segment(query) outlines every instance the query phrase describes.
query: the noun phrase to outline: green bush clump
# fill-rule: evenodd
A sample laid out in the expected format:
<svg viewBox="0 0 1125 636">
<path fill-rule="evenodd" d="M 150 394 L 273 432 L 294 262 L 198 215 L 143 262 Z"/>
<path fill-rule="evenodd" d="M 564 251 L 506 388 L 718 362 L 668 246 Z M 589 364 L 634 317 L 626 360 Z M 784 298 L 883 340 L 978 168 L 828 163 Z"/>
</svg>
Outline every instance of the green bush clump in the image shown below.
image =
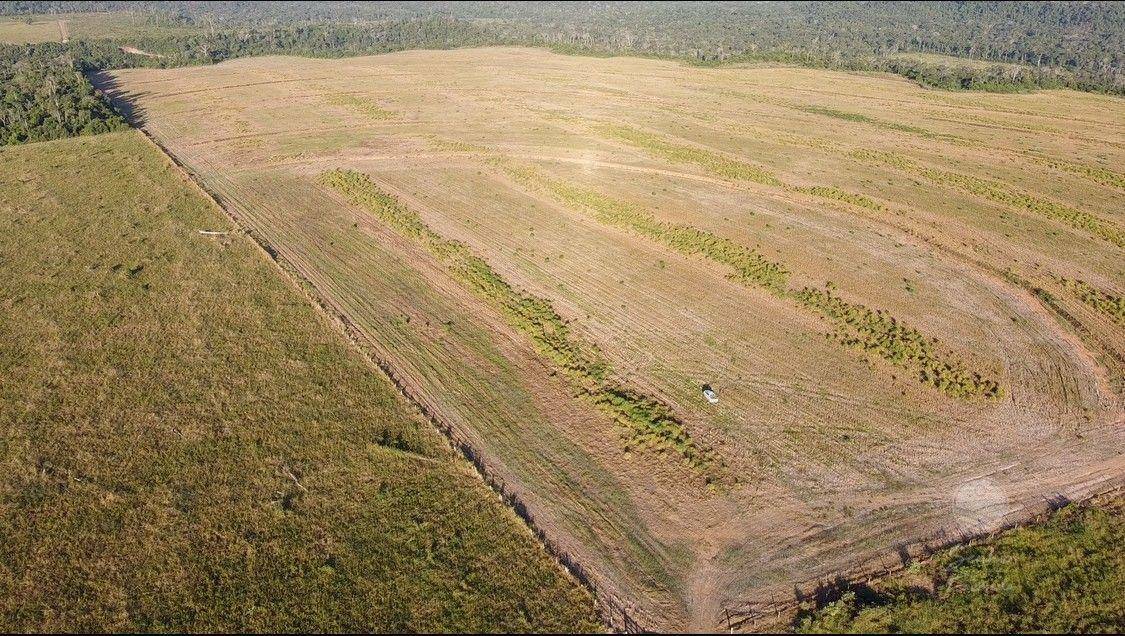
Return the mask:
<svg viewBox="0 0 1125 636">
<path fill-rule="evenodd" d="M 530 339 L 538 353 L 553 362 L 576 390 L 608 413 L 628 431 L 628 447 L 673 453 L 681 457 L 687 465 L 701 473 L 709 483 L 721 476 L 721 463 L 714 453 L 697 445 L 669 407 L 659 401 L 620 384 L 613 377 L 612 369 L 596 345 L 577 338 L 547 300 L 516 290 L 464 244 L 444 238 L 429 228 L 418 215 L 392 196 L 382 191 L 364 173 L 337 169 L 322 173 L 320 182 L 344 195 L 351 203 L 365 209 L 400 234 L 417 242 L 440 261 L 461 284 L 500 311 L 508 323 Z"/>
<path fill-rule="evenodd" d="M 1083 302 L 1110 317 L 1119 324 L 1125 325 L 1125 297 L 1104 292 L 1081 280 L 1063 278 L 1060 282 L 1065 288 Z"/>
<path fill-rule="evenodd" d="M 670 142 L 650 133 L 622 125 L 606 124 L 599 127 L 605 134 L 638 147 L 675 162 L 696 164 L 716 174 L 730 179 L 751 181 L 765 185 L 782 186 L 782 182 L 763 168 L 744 162 L 732 159 L 704 149 Z"/>
<path fill-rule="evenodd" d="M 807 307 L 820 313 L 837 325 L 838 329 L 834 336 L 842 344 L 874 353 L 897 366 L 915 371 L 919 380 L 952 397 L 964 398 L 973 396 L 996 397 L 1000 390 L 997 382 L 965 368 L 963 364 L 940 354 L 935 347 L 936 339 L 928 339 L 916 329 L 902 323 L 882 310 L 873 310 L 860 304 L 845 301 L 828 289 L 822 290 L 806 287 L 792 296 Z"/>
</svg>

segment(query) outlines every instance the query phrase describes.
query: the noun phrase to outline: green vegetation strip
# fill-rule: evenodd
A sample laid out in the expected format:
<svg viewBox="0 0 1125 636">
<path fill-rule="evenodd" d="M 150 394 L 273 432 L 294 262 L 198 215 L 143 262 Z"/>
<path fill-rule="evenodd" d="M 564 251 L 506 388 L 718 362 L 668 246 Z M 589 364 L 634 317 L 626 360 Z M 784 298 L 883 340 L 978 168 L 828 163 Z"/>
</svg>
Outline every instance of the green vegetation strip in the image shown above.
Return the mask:
<svg viewBox="0 0 1125 636">
<path fill-rule="evenodd" d="M 548 192 L 565 205 L 591 212 L 601 222 L 630 230 L 688 255 L 699 255 L 731 267 L 735 272 L 728 277 L 745 285 L 763 287 L 780 296 L 787 297 L 820 314 L 836 326 L 836 332 L 829 336 L 841 344 L 877 355 L 892 364 L 913 372 L 919 381 L 955 398 L 996 397 L 1001 392 L 998 382 L 970 369 L 950 354 L 939 351 L 936 339 L 925 337 L 921 332 L 880 310 L 874 310 L 858 303 L 847 302 L 829 290 L 820 290 L 807 287 L 795 292 L 787 288 L 788 270 L 780 263 L 769 261 L 752 249 L 693 226 L 661 222 L 634 205 L 547 177 L 532 168 L 516 166 L 501 158 L 493 157 L 488 161 L 519 182 Z"/>
<path fill-rule="evenodd" d="M 1107 315 L 1119 324 L 1125 325 L 1125 297 L 1104 292 L 1081 280 L 1071 279 L 1061 279 L 1062 285 L 1077 298 L 1094 309 Z"/>
<path fill-rule="evenodd" d="M 802 612 L 795 624 L 798 633 L 1121 633 L 1125 623 L 1125 514 L 1120 500 L 1088 508 L 1068 506 L 1041 523 L 1009 531 L 979 543 L 954 547 L 883 582 L 849 589 L 836 601 L 824 607 Z"/>
<path fill-rule="evenodd" d="M 393 230 L 420 245 L 441 262 L 453 276 L 467 288 L 499 310 L 510 324 L 530 339 L 539 353 L 554 363 L 578 391 L 608 413 L 627 430 L 629 447 L 676 454 L 711 483 L 720 475 L 721 465 L 713 453 L 702 448 L 693 441 L 685 427 L 665 404 L 614 381 L 610 366 L 596 345 L 575 338 L 565 321 L 556 313 L 548 301 L 517 290 L 504 280 L 482 259 L 474 254 L 462 243 L 444 238 L 429 228 L 416 213 L 382 190 L 365 175 L 357 171 L 336 169 L 320 175 L 320 182 L 344 195 L 351 203 L 368 211 Z"/>
<path fill-rule="evenodd" d="M 1016 191 L 999 182 L 954 172 L 930 168 L 895 153 L 862 149 L 856 149 L 849 154 L 856 159 L 888 165 L 923 177 L 939 185 L 948 185 L 977 196 L 1017 209 L 1033 213 L 1068 224 L 1072 227 L 1108 241 L 1120 247 L 1125 247 L 1125 234 L 1111 222 L 1062 204 Z"/>
<path fill-rule="evenodd" d="M 780 264 L 769 260 L 755 250 L 709 232 L 687 225 L 662 222 L 650 214 L 629 203 L 608 197 L 594 191 L 570 185 L 560 180 L 552 179 L 531 168 L 514 166 L 496 159 L 495 164 L 520 183 L 547 190 L 564 204 L 590 211 L 598 221 L 605 224 L 628 229 L 687 255 L 702 255 L 714 261 L 730 266 L 735 271 L 728 277 L 739 282 L 763 287 L 780 294 L 785 292 L 789 272 Z"/>
</svg>

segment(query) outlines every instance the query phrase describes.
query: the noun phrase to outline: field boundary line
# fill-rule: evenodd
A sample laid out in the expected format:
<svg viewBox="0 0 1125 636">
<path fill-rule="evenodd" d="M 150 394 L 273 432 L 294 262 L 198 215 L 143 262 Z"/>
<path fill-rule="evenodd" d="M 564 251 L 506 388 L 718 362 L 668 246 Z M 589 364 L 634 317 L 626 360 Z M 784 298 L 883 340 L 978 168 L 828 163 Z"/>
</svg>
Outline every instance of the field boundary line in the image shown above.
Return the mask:
<svg viewBox="0 0 1125 636">
<path fill-rule="evenodd" d="M 271 244 L 250 227 L 243 224 L 236 214 L 221 203 L 221 197 L 209 190 L 197 176 L 144 128 L 136 128 L 148 143 L 157 149 L 187 181 L 224 215 L 230 223 L 250 240 L 290 285 L 296 288 L 315 310 L 340 332 L 368 365 L 385 377 L 418 417 L 441 433 L 452 450 L 466 460 L 473 468 L 473 472 L 515 515 L 565 573 L 591 592 L 596 601 L 596 610 L 604 625 L 615 631 L 630 633 L 646 631 L 630 614 L 626 605 L 597 586 L 590 572 L 548 536 L 519 497 L 486 463 L 482 454 L 458 433 L 455 428 L 413 396 L 411 390 L 389 363 L 371 352 L 360 329 L 346 315 L 315 292 L 315 286 Z"/>
</svg>

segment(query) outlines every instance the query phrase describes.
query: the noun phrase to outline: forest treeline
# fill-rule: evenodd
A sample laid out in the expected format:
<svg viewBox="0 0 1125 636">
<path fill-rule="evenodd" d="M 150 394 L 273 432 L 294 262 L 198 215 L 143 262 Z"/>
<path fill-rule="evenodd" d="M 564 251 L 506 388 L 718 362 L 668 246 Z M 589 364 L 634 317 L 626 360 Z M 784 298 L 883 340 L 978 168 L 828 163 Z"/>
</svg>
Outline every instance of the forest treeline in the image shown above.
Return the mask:
<svg viewBox="0 0 1125 636">
<path fill-rule="evenodd" d="M 415 21 L 423 31 L 427 25 L 444 24 L 456 46 L 488 44 L 530 44 L 584 52 L 641 54 L 710 63 L 743 59 L 776 60 L 835 68 L 887 70 L 942 88 L 1064 87 L 1119 93 L 1125 92 L 1121 66 L 1125 52 L 1125 2 L 669 2 L 331 2 L 52 2 L 2 1 L 0 14 L 33 14 L 99 10 L 128 11 L 155 24 L 197 27 L 213 48 L 237 54 L 229 39 L 254 40 L 273 31 L 283 38 L 294 33 L 292 27 L 336 25 L 349 50 L 370 51 L 368 32 Z M 952 65 L 902 60 L 910 53 L 942 54 L 1010 66 Z M 306 43 L 294 42 L 294 52 L 300 52 Z"/>
<path fill-rule="evenodd" d="M 840 70 L 893 72 L 929 87 L 954 90 L 1022 91 L 1038 88 L 1065 88 L 1125 95 L 1121 64 L 1125 49 L 1125 4 L 1098 2 L 961 3 L 957 2 L 604 3 L 422 2 L 356 3 L 282 2 L 0 2 L 0 14 L 24 15 L 86 11 L 128 11 L 137 33 L 125 39 L 73 39 L 69 42 L 0 47 L 0 60 L 5 86 L 2 140 L 8 143 L 95 131 L 117 125 L 113 113 L 99 105 L 92 87 L 73 73 L 144 66 L 167 67 L 214 63 L 233 58 L 270 54 L 340 57 L 415 49 L 440 49 L 492 45 L 538 45 L 563 53 L 593 55 L 639 55 L 705 65 L 764 60 Z M 940 54 L 970 58 L 963 62 L 927 58 L 917 54 Z M 146 27 L 180 27 L 174 32 Z M 150 55 L 125 52 L 126 48 L 142 50 Z M 80 115 L 68 109 L 90 107 Z"/>
<path fill-rule="evenodd" d="M 85 134 L 93 134 L 127 128 L 127 123 L 96 91 L 67 51 L 54 56 L 42 54 L 23 54 L 17 49 L 5 49 L 0 52 L 0 145 L 44 141 Z"/>
</svg>

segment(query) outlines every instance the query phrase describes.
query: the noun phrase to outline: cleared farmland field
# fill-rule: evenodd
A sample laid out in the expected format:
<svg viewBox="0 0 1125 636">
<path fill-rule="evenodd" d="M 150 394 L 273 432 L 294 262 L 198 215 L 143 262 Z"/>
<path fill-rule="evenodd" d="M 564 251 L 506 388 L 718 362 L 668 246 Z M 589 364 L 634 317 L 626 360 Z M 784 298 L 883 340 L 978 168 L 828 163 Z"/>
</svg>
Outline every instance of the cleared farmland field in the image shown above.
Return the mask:
<svg viewBox="0 0 1125 636">
<path fill-rule="evenodd" d="M 8 632 L 445 631 L 598 630 L 592 596 L 555 563 L 526 527 L 481 481 L 472 468 L 267 258 L 141 132 L 133 131 L 0 149 L 0 467 L 0 628 Z"/>
<path fill-rule="evenodd" d="M 1115 487 L 1125 471 L 1122 215 L 1125 105 L 1113 98 L 1068 92 L 1004 95 L 927 91 L 897 78 L 775 67 L 701 69 L 652 60 L 574 58 L 525 49 L 479 49 L 332 60 L 257 57 L 204 68 L 118 71 L 98 83 L 344 320 L 411 398 L 479 456 L 488 475 L 515 497 L 550 543 L 587 573 L 612 620 L 665 629 L 726 627 L 841 572 L 892 567 L 928 544 L 992 530 L 1051 504 Z M 705 383 L 719 392 L 717 405 L 702 399 Z"/>
</svg>

